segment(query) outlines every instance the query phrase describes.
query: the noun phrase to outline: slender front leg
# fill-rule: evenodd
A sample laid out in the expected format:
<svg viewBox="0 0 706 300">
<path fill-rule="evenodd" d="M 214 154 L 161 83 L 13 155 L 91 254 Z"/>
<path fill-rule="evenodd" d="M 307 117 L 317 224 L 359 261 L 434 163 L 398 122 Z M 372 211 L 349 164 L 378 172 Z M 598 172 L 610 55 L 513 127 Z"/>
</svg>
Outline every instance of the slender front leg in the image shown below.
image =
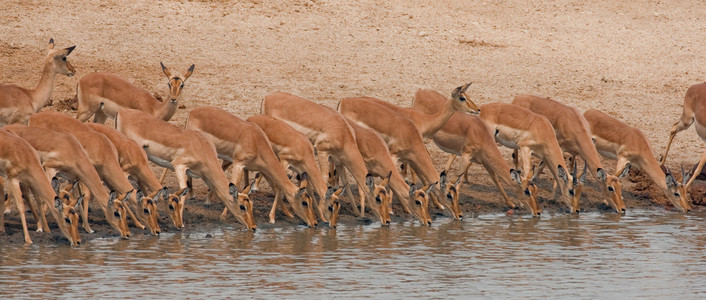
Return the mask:
<svg viewBox="0 0 706 300">
<path fill-rule="evenodd" d="M 35 206 L 35 202 L 31 200 L 29 196 L 30 194 L 29 190 L 26 185 L 22 184 L 20 186 L 21 192 L 25 201 L 26 201 L 33 216 L 36 222 L 37 228 L 36 232 L 44 232 L 44 227 L 50 233 L 48 224 L 45 227 L 45 218 L 40 217 L 40 214 L 38 214 L 37 207 Z M 41 204 L 39 204 L 40 208 L 41 210 Z"/>
<path fill-rule="evenodd" d="M 446 164 L 445 169 L 448 172 L 449 171 L 456 157 L 456 155 L 452 154 L 450 154 Z"/>
<path fill-rule="evenodd" d="M 29 234 L 27 225 L 26 221 L 24 204 L 22 198 L 20 184 L 19 180 L 15 179 L 10 179 L 10 196 L 15 202 L 19 213 L 23 229 L 25 243 L 32 244 L 32 241 Z"/>
<path fill-rule="evenodd" d="M 184 165 L 179 164 L 174 166 L 174 170 L 177 177 L 180 189 L 183 189 L 189 186 L 187 182 L 188 177 L 186 173 L 187 167 Z M 179 216 L 181 216 L 182 229 L 184 227 L 183 214 L 184 209 L 185 205 L 186 195 L 182 196 L 180 195 L 179 199 L 180 205 L 179 210 Z"/>
<path fill-rule="evenodd" d="M 666 162 L 667 156 L 671 146 L 673 140 L 676 134 L 688 128 L 693 124 L 694 120 L 693 113 L 689 107 L 685 106 L 682 115 L 678 121 L 674 124 L 671 131 L 666 149 L 664 154 L 661 159 L 660 164 L 662 167 Z M 693 174 L 698 174 L 697 172 Z"/>
<path fill-rule="evenodd" d="M 168 169 L 166 168 L 164 168 L 162 174 L 161 174 L 159 179 L 160 185 L 163 185 L 164 180 L 166 176 Z"/>
<path fill-rule="evenodd" d="M 702 155 L 696 169 L 689 180 L 685 186 L 685 189 L 688 191 L 691 185 L 696 178 L 700 174 L 703 169 L 703 168 L 706 163 L 706 150 Z"/>
<path fill-rule="evenodd" d="M 360 185 L 358 185 L 359 196 L 362 196 L 361 201 L 361 206 L 359 211 L 358 205 L 352 193 L 351 188 L 346 188 L 346 197 L 349 201 L 355 214 L 361 217 L 364 217 L 364 210 L 365 194 Z M 345 168 L 340 163 L 335 167 L 338 171 L 338 177 L 340 178 L 342 186 L 349 185 L 347 173 Z"/>
</svg>

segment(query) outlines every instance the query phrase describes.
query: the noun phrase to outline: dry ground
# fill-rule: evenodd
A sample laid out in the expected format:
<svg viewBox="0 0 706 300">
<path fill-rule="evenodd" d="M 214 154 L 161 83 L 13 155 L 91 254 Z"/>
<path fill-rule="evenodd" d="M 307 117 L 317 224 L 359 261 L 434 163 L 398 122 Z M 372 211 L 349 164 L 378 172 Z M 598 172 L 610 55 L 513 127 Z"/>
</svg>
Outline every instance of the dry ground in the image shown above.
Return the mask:
<svg viewBox="0 0 706 300">
<path fill-rule="evenodd" d="M 669 130 L 678 117 L 686 88 L 703 81 L 706 62 L 702 38 L 706 35 L 706 4 L 701 1 L 480 1 L 440 0 L 431 1 L 325 1 L 261 1 L 61 0 L 41 1 L 5 0 L 0 11 L 0 81 L 30 87 L 37 84 L 47 41 L 52 36 L 60 47 L 78 46 L 69 58 L 78 71 L 76 78 L 58 77 L 52 97 L 55 104 L 73 98 L 79 77 L 99 70 L 115 73 L 147 89 L 164 95 L 167 83 L 158 65 L 161 60 L 174 71 L 183 72 L 193 62 L 197 68 L 188 81 L 182 99 L 187 109 L 179 110 L 171 122 L 182 125 L 190 109 L 206 105 L 219 106 L 243 118 L 259 113 L 261 99 L 270 92 L 287 91 L 333 107 L 342 96 L 374 96 L 400 105 L 409 105 L 417 88 L 430 88 L 446 93 L 465 82 L 474 82 L 468 93 L 476 103 L 509 102 L 517 92 L 548 96 L 583 110 L 594 107 L 645 131 L 657 156 L 664 151 Z M 471 170 L 474 183 L 465 192 L 465 209 L 477 212 L 502 210 L 501 199 L 482 169 L 475 165 Z M 668 164 L 673 168 L 696 163 L 704 146 L 691 128 L 677 137 Z M 664 199 L 652 186 L 625 184 L 626 203 L 631 207 L 663 203 Z M 440 170 L 447 156 L 430 144 L 428 148 Z M 585 209 L 595 209 L 600 202 L 594 190 L 588 190 Z M 560 210 L 544 191 L 543 206 Z M 614 161 L 605 161 L 607 170 L 614 170 Z M 8 231 L 17 231 L 11 222 Z M 204 208 L 195 204 L 191 211 Z"/>
</svg>

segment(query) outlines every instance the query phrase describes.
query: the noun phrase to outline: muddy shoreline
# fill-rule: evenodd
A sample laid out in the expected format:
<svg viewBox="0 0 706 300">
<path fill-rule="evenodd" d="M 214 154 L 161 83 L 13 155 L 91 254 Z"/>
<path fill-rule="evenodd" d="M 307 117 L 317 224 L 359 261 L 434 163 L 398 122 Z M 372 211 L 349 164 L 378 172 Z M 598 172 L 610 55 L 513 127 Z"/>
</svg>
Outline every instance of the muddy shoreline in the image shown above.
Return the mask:
<svg viewBox="0 0 706 300">
<path fill-rule="evenodd" d="M 234 230 L 247 230 L 229 214 L 226 220 L 219 218 L 224 206 L 221 202 L 205 203 L 206 190 L 203 185 L 196 184 L 196 192 L 193 198 L 187 200 L 184 215 L 185 228 L 181 232 L 188 233 L 208 231 L 213 228 L 221 228 L 228 227 Z M 525 217 L 532 217 L 528 209 L 508 209 L 493 184 L 475 183 L 464 183 L 462 188 L 461 207 L 465 218 L 473 218 L 483 215 L 503 213 Z M 655 209 L 678 212 L 661 193 L 644 175 L 632 170 L 628 180 L 624 180 L 623 198 L 630 214 L 630 209 Z M 282 212 L 278 210 L 275 224 L 268 224 L 268 216 L 273 195 L 269 187 L 265 186 L 261 190 L 250 195 L 254 205 L 254 216 L 259 229 L 305 226 L 303 221 L 286 217 Z M 93 204 L 90 211 L 91 226 L 95 232 L 90 234 L 80 229 L 83 243 L 99 238 L 116 238 L 120 236 L 106 222 L 101 210 Z M 545 215 L 565 214 L 569 212 L 562 202 L 549 198 L 552 182 L 543 176 L 536 181 L 540 190 L 539 203 Z M 597 184 L 589 180 L 586 186 L 580 203 L 582 212 L 598 212 L 606 214 L 614 214 L 611 208 L 600 200 Z M 33 244 L 70 244 L 59 231 L 51 216 L 47 216 L 52 233 L 39 233 L 34 231 L 36 224 L 31 214 L 27 212 L 27 220 Z M 0 243 L 25 244 L 19 217 L 13 203 L 13 211 L 6 216 L 6 233 L 0 233 Z M 354 216 L 348 203 L 344 201 L 339 218 L 339 224 L 379 226 L 379 222 L 372 212 L 368 211 L 365 218 Z M 405 214 L 399 204 L 393 199 L 392 227 L 404 222 L 417 222 L 413 216 Z M 160 225 L 162 232 L 177 232 L 166 213 L 166 207 L 160 204 Z M 134 227 L 130 219 L 128 219 L 132 235 L 149 235 L 149 231 Z M 430 213 L 433 219 L 450 218 L 437 209 L 430 206 Z M 328 224 L 320 223 L 316 229 L 329 229 Z M 692 205 L 695 212 L 703 210 L 704 206 Z M 697 188 L 704 182 L 697 182 L 693 188 Z M 512 191 L 507 190 L 509 197 L 513 197 Z M 487 197 L 495 193 L 497 197 Z"/>
</svg>

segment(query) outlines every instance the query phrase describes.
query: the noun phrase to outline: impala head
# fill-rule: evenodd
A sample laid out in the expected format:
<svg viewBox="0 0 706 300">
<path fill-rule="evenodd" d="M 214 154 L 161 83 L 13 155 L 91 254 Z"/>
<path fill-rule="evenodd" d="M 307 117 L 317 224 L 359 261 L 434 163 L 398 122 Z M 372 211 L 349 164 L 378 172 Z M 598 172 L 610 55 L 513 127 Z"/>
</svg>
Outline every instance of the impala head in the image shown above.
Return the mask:
<svg viewBox="0 0 706 300">
<path fill-rule="evenodd" d="M 682 168 L 682 174 L 683 178 L 682 183 L 677 182 L 671 173 L 669 168 L 665 167 L 666 170 L 665 175 L 668 190 L 672 194 L 668 198 L 673 205 L 678 208 L 684 212 L 689 212 L 691 208 L 690 204 L 691 200 L 688 194 L 686 184 L 690 177 Z"/>
<path fill-rule="evenodd" d="M 300 218 L 304 220 L 308 227 L 314 227 L 318 224 L 316 215 L 315 211 L 313 198 L 307 189 L 308 183 L 308 173 L 304 172 L 302 174 L 297 176 L 300 184 L 295 197 L 292 207 L 295 212 Z"/>
<path fill-rule="evenodd" d="M 55 177 L 51 179 L 51 184 L 54 189 L 54 191 L 58 196 L 54 196 L 54 207 L 58 212 L 60 217 L 57 221 L 60 229 L 70 242 L 72 246 L 81 245 L 81 239 L 78 228 L 79 226 L 79 215 L 75 207 L 81 204 L 84 198 L 83 195 L 76 199 L 72 197 L 70 191 L 79 182 L 77 181 L 72 185 L 68 186 L 65 190 L 59 190 L 60 184 L 58 178 Z"/>
<path fill-rule="evenodd" d="M 60 227 L 69 240 L 72 246 L 76 246 L 81 244 L 81 238 L 79 234 L 79 215 L 75 207 L 81 204 L 84 198 L 82 194 L 76 201 L 72 201 L 68 193 L 64 193 L 62 192 L 60 196 L 54 198 L 54 206 L 59 212 L 61 216 L 61 220 L 57 220 Z"/>
<path fill-rule="evenodd" d="M 127 224 L 126 215 L 127 217 L 126 208 L 126 204 L 133 191 L 132 190 L 122 195 L 118 195 L 118 193 L 114 191 L 110 192 L 108 204 L 106 217 L 107 221 L 111 226 L 119 231 L 121 237 L 125 238 L 129 238 L 130 234 Z"/>
<path fill-rule="evenodd" d="M 460 208 L 459 202 L 460 200 L 460 193 L 462 174 L 458 177 L 455 183 L 451 184 L 447 183 L 447 175 L 445 170 L 440 173 L 440 191 L 441 201 L 444 206 L 449 209 L 455 219 L 459 220 L 463 218 L 463 214 Z"/>
<path fill-rule="evenodd" d="M 386 188 L 389 182 L 392 173 L 390 172 L 386 178 L 378 185 L 374 183 L 374 181 L 371 176 L 366 178 L 366 184 L 372 194 L 374 198 L 372 202 L 371 201 L 369 205 L 371 209 L 374 213 L 379 218 L 382 225 L 387 226 L 391 223 L 390 212 L 390 207 L 391 203 L 392 195 Z"/>
<path fill-rule="evenodd" d="M 231 210 L 229 209 L 239 222 L 243 223 L 247 228 L 254 231 L 257 227 L 254 220 L 253 211 L 253 205 L 248 195 L 252 186 L 253 185 L 248 185 L 242 192 L 238 192 L 236 184 L 230 183 L 229 186 L 229 192 L 233 198 L 235 210 Z"/>
<path fill-rule="evenodd" d="M 160 64 L 164 73 L 168 77 L 169 95 L 169 99 L 172 103 L 176 103 L 181 93 L 184 86 L 185 81 L 190 77 L 193 72 L 195 65 L 192 64 L 187 71 L 183 76 L 176 75 L 172 75 L 171 71 L 162 63 L 160 61 Z"/>
<path fill-rule="evenodd" d="M 510 172 L 511 177 L 519 186 L 524 196 L 523 200 L 530 208 L 531 212 L 533 216 L 537 216 L 541 215 L 541 210 L 539 207 L 537 200 L 537 192 L 538 188 L 531 180 L 534 174 L 535 169 L 534 165 L 531 170 L 527 175 L 523 177 L 520 170 L 511 169 Z"/>
<path fill-rule="evenodd" d="M 609 197 L 611 200 L 611 204 L 617 213 L 626 213 L 626 208 L 622 196 L 622 185 L 620 179 L 624 177 L 628 174 L 630 169 L 630 165 L 628 164 L 617 177 L 612 175 L 607 174 L 601 167 L 597 171 L 598 178 L 604 185 Z"/>
<path fill-rule="evenodd" d="M 67 56 L 75 49 L 75 45 L 70 47 L 62 49 L 54 49 L 54 41 L 52 37 L 49 42 L 48 48 L 47 61 L 51 61 L 53 68 L 54 72 L 58 74 L 62 74 L 70 77 L 76 74 L 76 72 L 74 68 L 67 59 Z"/>
<path fill-rule="evenodd" d="M 429 196 L 423 189 L 419 189 L 415 184 L 411 184 L 409 192 L 409 196 L 411 201 L 409 207 L 411 208 L 411 212 L 419 221 L 423 225 L 430 226 L 432 222 L 431 218 L 428 211 L 429 200 Z"/>
<path fill-rule="evenodd" d="M 136 198 L 138 204 L 137 207 L 137 213 L 139 218 L 143 220 L 147 220 L 147 225 L 152 235 L 159 235 L 161 231 L 158 221 L 159 216 L 157 208 L 156 203 L 163 192 L 166 193 L 166 190 L 160 189 L 151 194 L 146 196 L 139 190 L 137 191 Z"/>
<path fill-rule="evenodd" d="M 469 83 L 462 86 L 456 88 L 452 93 L 452 97 L 453 105 L 456 110 L 469 113 L 475 115 L 479 115 L 480 111 L 479 107 L 467 96 L 465 92 L 472 83 Z"/>
<path fill-rule="evenodd" d="M 179 230 L 184 229 L 183 216 L 183 208 L 184 200 L 182 200 L 192 188 L 186 187 L 172 194 L 163 193 L 164 198 L 163 198 L 166 203 L 169 217 L 171 218 L 175 227 Z"/>
<path fill-rule="evenodd" d="M 329 226 L 335 228 L 337 225 L 337 221 L 341 206 L 340 202 L 340 198 L 342 194 L 348 186 L 348 183 L 342 187 L 336 188 L 329 187 L 326 193 L 325 198 L 330 200 L 328 202 L 329 204 L 326 209 L 330 215 L 329 220 Z"/>
<path fill-rule="evenodd" d="M 562 199 L 564 199 L 571 212 L 577 212 L 579 207 L 575 206 L 574 207 L 573 198 L 575 194 L 573 183 L 573 176 L 567 172 L 566 168 L 562 165 L 557 165 L 557 174 L 560 180 L 557 184 L 562 192 Z M 534 173 L 534 171 L 531 172 Z"/>
</svg>

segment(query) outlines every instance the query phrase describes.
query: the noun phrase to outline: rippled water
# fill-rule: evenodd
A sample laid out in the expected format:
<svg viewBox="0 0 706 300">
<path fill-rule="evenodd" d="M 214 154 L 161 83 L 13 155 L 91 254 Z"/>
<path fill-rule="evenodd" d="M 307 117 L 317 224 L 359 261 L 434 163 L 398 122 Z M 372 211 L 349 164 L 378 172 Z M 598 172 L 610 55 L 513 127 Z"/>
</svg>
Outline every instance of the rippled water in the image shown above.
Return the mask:
<svg viewBox="0 0 706 300">
<path fill-rule="evenodd" d="M 185 297 L 326 298 L 340 297 L 379 298 L 401 298 L 411 296 L 427 298 L 520 298 L 568 297 L 589 299 L 606 298 L 706 298 L 706 262 L 704 258 L 706 213 L 686 214 L 642 210 L 623 216 L 595 213 L 572 215 L 543 216 L 539 219 L 519 216 L 485 215 L 460 222 L 439 218 L 432 227 L 422 227 L 410 222 L 398 223 L 386 228 L 375 225 L 342 225 L 337 230 L 297 228 L 260 229 L 254 233 L 225 228 L 219 228 L 204 232 L 164 234 L 160 237 L 138 236 L 126 241 L 114 238 L 93 240 L 78 248 L 61 245 L 0 245 L 0 296 L 14 296 L 26 298 L 69 297 L 164 298 Z"/>
</svg>

